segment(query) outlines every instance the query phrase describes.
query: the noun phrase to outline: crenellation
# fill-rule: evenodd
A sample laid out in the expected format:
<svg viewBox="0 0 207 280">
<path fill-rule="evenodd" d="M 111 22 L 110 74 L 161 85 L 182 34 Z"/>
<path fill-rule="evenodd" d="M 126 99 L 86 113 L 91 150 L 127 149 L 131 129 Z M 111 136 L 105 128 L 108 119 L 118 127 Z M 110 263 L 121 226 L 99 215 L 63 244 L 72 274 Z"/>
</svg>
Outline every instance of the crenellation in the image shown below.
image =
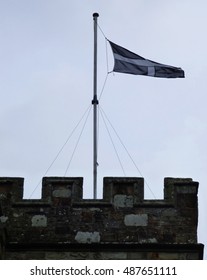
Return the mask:
<svg viewBox="0 0 207 280">
<path fill-rule="evenodd" d="M 14 201 L 18 201 L 22 199 L 23 197 L 23 190 L 24 178 L 15 178 L 5 177 L 1 178 L 0 176 L 0 200 L 3 201 L 7 201 L 7 203 L 10 203 Z"/>
<path fill-rule="evenodd" d="M 51 200 L 55 201 L 57 197 L 58 198 L 62 198 L 63 200 L 67 199 L 67 202 L 77 201 L 81 200 L 83 196 L 83 192 L 82 188 L 83 184 L 83 178 L 79 177 L 69 177 L 71 178 L 65 177 L 44 177 L 42 181 L 42 199 L 49 201 Z"/>
<path fill-rule="evenodd" d="M 9 250 L 17 250 L 14 245 L 20 248 L 27 247 L 35 248 L 43 244 L 47 249 L 44 257 L 49 256 L 53 246 L 58 246 L 62 244 L 68 244 L 70 252 L 71 248 L 77 247 L 77 252 L 89 245 L 102 256 L 106 256 L 105 248 L 109 245 L 118 244 L 122 247 L 127 244 L 139 248 L 144 245 L 143 249 L 153 243 L 158 249 L 161 244 L 166 246 L 170 245 L 179 246 L 184 243 L 188 246 L 197 244 L 198 204 L 197 199 L 198 183 L 188 179 L 166 178 L 164 182 L 164 199 L 144 200 L 144 178 L 130 178 L 110 177 L 104 178 L 103 199 L 83 199 L 82 194 L 83 178 L 45 177 L 42 183 L 42 199 L 23 199 L 23 178 L 0 178 L 0 203 L 1 207 L 0 226 L 0 233 L 6 230 L 6 258 L 11 259 L 13 255 Z M 121 257 L 130 258 L 133 254 L 119 251 L 115 252 Z M 147 259 L 154 254 L 143 252 L 137 249 L 137 257 L 145 254 Z M 97 246 L 103 246 L 100 252 Z M 67 252 L 64 257 L 68 256 L 72 253 Z M 202 246 L 198 246 L 198 250 L 202 250 Z M 28 254 L 32 253 L 28 248 Z M 3 254 L 1 249 L 0 254 Z"/>
<path fill-rule="evenodd" d="M 103 199 L 112 203 L 114 203 L 114 199 L 118 196 L 122 196 L 126 198 L 132 199 L 133 197 L 133 204 L 139 203 L 143 202 L 144 196 L 144 180 L 143 178 L 129 177 L 105 177 L 104 180 L 103 187 L 104 185 L 103 194 Z"/>
<path fill-rule="evenodd" d="M 198 187 L 198 182 L 194 182 L 191 178 L 172 178 L 166 177 L 168 178 L 164 178 L 164 198 L 165 200 L 174 202 L 176 199 L 176 194 L 180 192 L 184 191 L 186 185 L 186 188 L 192 191 L 193 189 L 194 193 Z"/>
</svg>

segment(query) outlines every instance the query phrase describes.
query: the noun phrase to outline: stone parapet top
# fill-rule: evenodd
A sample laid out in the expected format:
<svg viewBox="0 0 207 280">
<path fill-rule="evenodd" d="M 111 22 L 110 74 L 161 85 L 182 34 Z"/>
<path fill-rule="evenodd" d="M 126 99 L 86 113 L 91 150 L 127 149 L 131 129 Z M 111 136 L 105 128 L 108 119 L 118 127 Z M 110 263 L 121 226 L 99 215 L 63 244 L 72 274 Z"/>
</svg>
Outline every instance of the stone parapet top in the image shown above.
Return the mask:
<svg viewBox="0 0 207 280">
<path fill-rule="evenodd" d="M 66 204 L 69 204 L 73 206 L 86 207 L 93 207 L 101 206 L 101 207 L 113 205 L 116 207 L 131 207 L 135 206 L 156 207 L 178 205 L 182 207 L 181 203 L 178 203 L 181 198 L 192 195 L 197 199 L 198 183 L 189 178 L 164 178 L 164 199 L 144 199 L 144 179 L 137 177 L 105 177 L 103 181 L 103 199 L 83 199 L 83 177 L 44 177 L 42 181 L 42 199 L 23 199 L 23 188 L 24 178 L 18 178 L 2 177 L 0 180 L 0 201 L 6 201 L 7 204 L 11 204 L 15 207 L 22 206 L 35 206 L 49 207 L 57 204 L 57 200 L 64 200 Z M 194 200 L 193 206 L 197 207 Z"/>
</svg>

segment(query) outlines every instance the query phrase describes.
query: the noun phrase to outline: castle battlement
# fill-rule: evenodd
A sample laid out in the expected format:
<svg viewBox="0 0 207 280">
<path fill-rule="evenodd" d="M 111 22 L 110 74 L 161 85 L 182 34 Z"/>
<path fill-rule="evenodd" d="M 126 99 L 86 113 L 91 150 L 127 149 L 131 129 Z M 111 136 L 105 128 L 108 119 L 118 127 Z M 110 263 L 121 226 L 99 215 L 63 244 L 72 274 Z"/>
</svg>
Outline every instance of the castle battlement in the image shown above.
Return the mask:
<svg viewBox="0 0 207 280">
<path fill-rule="evenodd" d="M 191 179 L 169 178 L 164 178 L 164 199 L 144 199 L 144 178 L 110 177 L 104 178 L 103 189 L 103 199 L 83 199 L 83 178 L 77 177 L 45 177 L 42 181 L 42 199 L 23 199 L 23 178 L 0 178 L 0 232 L 2 247 L 0 254 L 5 255 L 7 259 L 16 258 L 34 258 L 34 250 L 37 258 L 43 259 L 58 258 L 61 253 L 65 259 L 97 258 L 97 254 L 102 258 L 110 258 L 112 254 L 117 254 L 116 258 L 126 259 L 133 258 L 143 259 L 162 258 L 160 254 L 167 250 L 171 252 L 171 258 L 179 258 L 184 259 L 189 258 L 193 259 L 202 258 L 202 244 L 197 244 L 198 204 L 197 200 L 198 184 Z M 182 251 L 178 257 L 175 247 Z"/>
</svg>

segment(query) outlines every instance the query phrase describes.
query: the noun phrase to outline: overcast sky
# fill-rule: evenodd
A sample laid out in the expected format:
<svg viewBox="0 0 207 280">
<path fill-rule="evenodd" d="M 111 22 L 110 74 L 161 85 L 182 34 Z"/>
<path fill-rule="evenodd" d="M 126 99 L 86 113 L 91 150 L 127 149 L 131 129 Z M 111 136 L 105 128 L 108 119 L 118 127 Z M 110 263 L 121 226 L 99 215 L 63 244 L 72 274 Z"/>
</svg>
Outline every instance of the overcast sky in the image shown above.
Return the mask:
<svg viewBox="0 0 207 280">
<path fill-rule="evenodd" d="M 96 0 L 0 0 L 0 95 L 1 99 L 0 122 L 0 176 L 25 177 L 25 197 L 39 198 L 42 184 L 38 184 L 43 176 L 75 176 L 84 177 L 84 197 L 92 197 L 92 110 L 86 120 L 93 94 L 93 12 L 99 12 L 98 24 L 102 30 L 98 30 L 98 96 L 102 92 L 100 106 L 113 126 L 147 183 L 145 187 L 145 198 L 153 198 L 150 188 L 157 198 L 163 198 L 163 177 L 176 177 L 191 178 L 199 183 L 199 242 L 207 245 L 207 216 L 206 212 L 207 184 L 207 109 L 206 77 L 207 61 L 206 16 L 207 4 L 205 0 L 194 1 L 184 0 L 167 1 L 163 0 L 116 0 L 112 1 Z M 185 70 L 186 79 L 163 79 L 115 73 L 107 74 L 113 67 L 113 59 L 110 47 L 105 40 L 104 35 L 112 41 L 146 58 L 162 63 L 179 67 Z M 107 129 L 100 113 L 99 129 L 98 182 L 98 196 L 102 197 L 102 179 L 106 176 L 141 176 L 118 139 L 108 122 Z M 116 152 L 106 129 L 110 131 Z M 49 167 L 57 156 L 57 159 L 48 171 Z M 103 84 L 106 78 L 106 83 L 102 93 Z M 70 136 L 76 126 L 75 133 Z M 69 137 L 67 144 L 61 149 Z M 76 147 L 80 134 L 81 138 Z"/>
</svg>

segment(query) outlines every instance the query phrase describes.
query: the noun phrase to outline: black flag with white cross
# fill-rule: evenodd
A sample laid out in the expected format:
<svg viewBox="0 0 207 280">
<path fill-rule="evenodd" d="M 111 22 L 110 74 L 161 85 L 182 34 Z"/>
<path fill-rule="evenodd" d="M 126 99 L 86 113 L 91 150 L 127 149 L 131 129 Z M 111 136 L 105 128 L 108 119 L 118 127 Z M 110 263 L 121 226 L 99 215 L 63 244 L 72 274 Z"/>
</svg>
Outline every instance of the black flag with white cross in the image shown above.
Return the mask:
<svg viewBox="0 0 207 280">
<path fill-rule="evenodd" d="M 109 41 L 110 44 L 113 52 L 115 62 L 113 71 L 116 72 L 131 74 L 138 75 L 142 75 L 154 77 L 167 78 L 184 78 L 185 76 L 184 71 L 180 68 L 172 66 L 161 64 L 144 58 L 128 50 Z"/>
</svg>

